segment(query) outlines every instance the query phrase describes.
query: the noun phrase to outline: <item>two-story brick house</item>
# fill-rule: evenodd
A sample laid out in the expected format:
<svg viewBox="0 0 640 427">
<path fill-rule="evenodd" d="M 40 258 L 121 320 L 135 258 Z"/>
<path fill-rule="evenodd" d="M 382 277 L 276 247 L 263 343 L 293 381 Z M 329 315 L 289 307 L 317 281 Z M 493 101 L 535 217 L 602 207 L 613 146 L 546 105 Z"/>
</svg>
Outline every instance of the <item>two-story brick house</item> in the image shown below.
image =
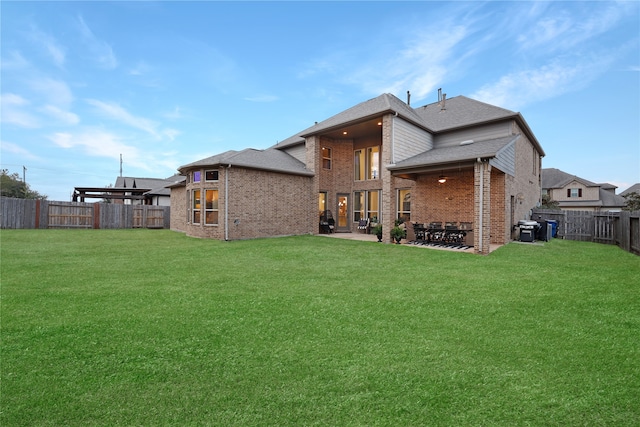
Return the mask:
<svg viewBox="0 0 640 427">
<path fill-rule="evenodd" d="M 333 211 L 336 232 L 354 231 L 361 217 L 381 222 L 385 230 L 390 230 L 397 218 L 419 223 L 444 222 L 473 224 L 475 252 L 488 253 L 490 244 L 504 244 L 515 236 L 514 225 L 539 203 L 542 148 L 521 114 L 461 96 L 414 108 L 391 94 L 384 94 L 357 105 L 312 126 L 266 150 L 230 151 L 182 166 L 178 171 L 187 177 L 185 183 L 172 187 L 172 229 L 183 231 L 192 236 L 220 239 L 243 239 L 282 235 L 318 233 L 319 214 L 325 210 Z"/>
</svg>

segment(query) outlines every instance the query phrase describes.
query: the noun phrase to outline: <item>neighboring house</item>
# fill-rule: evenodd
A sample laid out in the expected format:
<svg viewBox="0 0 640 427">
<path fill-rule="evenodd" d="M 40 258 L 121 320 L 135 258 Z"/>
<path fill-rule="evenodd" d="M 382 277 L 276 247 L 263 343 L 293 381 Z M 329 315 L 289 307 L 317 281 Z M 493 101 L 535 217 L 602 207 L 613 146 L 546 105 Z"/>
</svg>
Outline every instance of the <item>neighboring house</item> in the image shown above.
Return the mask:
<svg viewBox="0 0 640 427">
<path fill-rule="evenodd" d="M 546 168 L 542 170 L 542 191 L 544 195 L 548 195 L 550 199 L 557 202 L 560 209 L 567 210 L 575 210 L 598 211 L 620 210 L 625 206 L 626 200 L 621 196 L 615 194 L 616 186 L 606 183 L 602 183 L 598 184 L 554 168 Z"/>
<path fill-rule="evenodd" d="M 527 219 L 530 210 L 540 203 L 540 177 L 542 148 L 521 114 L 461 96 L 414 108 L 391 94 L 384 94 L 339 113 L 265 150 L 229 151 L 182 166 L 178 171 L 186 177 L 185 183 L 171 186 L 172 228 L 193 236 L 229 240 L 272 236 L 319 233 L 319 217 L 326 209 L 333 212 L 336 232 L 356 231 L 360 218 L 383 223 L 385 241 L 390 241 L 389 232 L 398 218 L 416 223 L 447 222 L 467 225 L 473 230 L 474 248 L 477 253 L 489 253 L 489 244 L 503 244 L 515 237 L 517 220 Z"/>
<path fill-rule="evenodd" d="M 169 186 L 174 184 L 180 181 L 184 181 L 184 177 L 179 175 L 174 175 L 166 179 L 158 178 L 141 178 L 117 176 L 114 187 L 76 187 L 73 196 L 73 201 L 78 201 L 83 202 L 87 199 L 100 199 L 109 200 L 113 203 L 120 204 L 170 206 L 171 202 Z"/>
</svg>

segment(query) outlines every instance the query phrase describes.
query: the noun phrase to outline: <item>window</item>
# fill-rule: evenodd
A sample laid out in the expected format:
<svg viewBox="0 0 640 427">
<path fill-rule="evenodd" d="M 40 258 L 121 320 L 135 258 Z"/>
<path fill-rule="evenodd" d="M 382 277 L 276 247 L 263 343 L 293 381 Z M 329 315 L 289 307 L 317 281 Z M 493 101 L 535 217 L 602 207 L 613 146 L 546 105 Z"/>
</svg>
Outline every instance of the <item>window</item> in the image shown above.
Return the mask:
<svg viewBox="0 0 640 427">
<path fill-rule="evenodd" d="M 367 193 L 367 215 L 369 219 L 373 222 L 377 222 L 380 217 L 379 214 L 379 191 L 372 191 Z"/>
<path fill-rule="evenodd" d="M 193 181 L 194 183 L 202 181 L 201 180 L 201 172 L 199 171 L 194 171 L 193 174 Z"/>
<path fill-rule="evenodd" d="M 365 170 L 364 151 L 362 150 L 356 150 L 354 153 L 354 171 L 355 173 L 354 180 L 359 181 L 364 179 L 365 174 Z"/>
<path fill-rule="evenodd" d="M 398 189 L 398 195 L 397 199 L 398 203 L 397 214 L 397 219 L 401 219 L 405 222 L 410 221 L 410 213 L 411 209 L 410 204 L 411 194 L 409 189 Z"/>
<path fill-rule="evenodd" d="M 201 190 L 193 190 L 192 193 L 193 194 L 192 199 L 192 224 L 200 224 L 201 220 L 200 221 L 201 215 Z"/>
<path fill-rule="evenodd" d="M 206 171 L 205 172 L 205 181 L 218 181 L 219 179 L 219 171 L 215 170 L 208 170 Z"/>
<path fill-rule="evenodd" d="M 322 165 L 323 169 L 331 169 L 332 157 L 332 152 L 331 148 L 323 147 L 322 148 Z"/>
<path fill-rule="evenodd" d="M 353 210 L 353 218 L 354 222 L 357 222 L 364 218 L 369 218 L 371 222 L 378 222 L 380 218 L 379 203 L 380 195 L 380 191 L 356 191 L 352 194 L 354 195 Z"/>
<path fill-rule="evenodd" d="M 218 190 L 211 190 L 207 189 L 205 192 L 205 202 L 206 200 L 205 208 L 205 225 L 218 225 L 218 213 L 219 215 L 218 206 Z"/>
<path fill-rule="evenodd" d="M 380 175 L 380 146 L 370 147 L 365 150 L 354 150 L 354 178 L 356 181 L 365 180 L 372 180 L 379 179 Z"/>
<path fill-rule="evenodd" d="M 326 206 L 327 194 L 326 192 L 320 192 L 319 195 L 318 201 L 319 217 L 322 215 L 327 208 Z"/>
<path fill-rule="evenodd" d="M 567 197 L 572 198 L 578 198 L 582 197 L 582 189 L 580 188 L 569 188 L 571 189 L 567 189 Z"/>
<path fill-rule="evenodd" d="M 367 168 L 367 179 L 379 179 L 379 147 L 372 147 L 367 149 L 367 155 L 368 159 Z"/>
<path fill-rule="evenodd" d="M 353 213 L 353 221 L 358 222 L 362 219 L 366 217 L 365 214 L 365 205 L 364 200 L 365 192 L 358 191 L 354 192 Z"/>
</svg>

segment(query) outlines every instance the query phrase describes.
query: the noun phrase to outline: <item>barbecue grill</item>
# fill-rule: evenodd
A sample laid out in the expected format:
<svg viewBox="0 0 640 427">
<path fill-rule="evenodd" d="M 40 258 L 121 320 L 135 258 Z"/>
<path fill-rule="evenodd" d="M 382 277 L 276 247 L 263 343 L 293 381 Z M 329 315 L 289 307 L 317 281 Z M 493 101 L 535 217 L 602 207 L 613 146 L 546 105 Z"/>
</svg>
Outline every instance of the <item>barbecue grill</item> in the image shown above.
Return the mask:
<svg viewBox="0 0 640 427">
<path fill-rule="evenodd" d="M 535 242 L 535 237 L 541 225 L 538 222 L 529 220 L 520 220 L 517 227 L 520 229 L 520 241 L 525 242 Z"/>
</svg>

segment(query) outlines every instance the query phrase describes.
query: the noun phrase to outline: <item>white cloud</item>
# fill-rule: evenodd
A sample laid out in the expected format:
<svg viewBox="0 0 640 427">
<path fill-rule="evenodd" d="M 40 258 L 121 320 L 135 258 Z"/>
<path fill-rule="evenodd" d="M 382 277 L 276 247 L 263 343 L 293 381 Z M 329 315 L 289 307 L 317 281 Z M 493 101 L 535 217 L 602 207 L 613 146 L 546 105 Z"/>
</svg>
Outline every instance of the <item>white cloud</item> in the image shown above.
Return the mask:
<svg viewBox="0 0 640 427">
<path fill-rule="evenodd" d="M 121 154 L 127 159 L 127 163 L 139 168 L 148 169 L 147 163 L 137 148 L 126 144 L 121 141 L 119 137 L 111 133 L 100 130 L 86 130 L 80 133 L 58 132 L 47 137 L 57 146 L 66 149 L 78 149 L 88 156 L 103 157 L 119 160 Z"/>
<path fill-rule="evenodd" d="M 600 74 L 611 63 L 611 58 L 601 57 L 598 61 L 584 61 L 571 64 L 567 63 L 555 62 L 533 69 L 524 70 L 508 74 L 502 77 L 496 82 L 485 85 L 469 97 L 491 104 L 497 105 L 516 110 L 526 105 L 559 96 L 559 95 L 579 89 L 587 85 Z"/>
<path fill-rule="evenodd" d="M 66 108 L 73 102 L 74 97 L 69 87 L 65 82 L 46 77 L 40 77 L 36 78 L 32 78 L 29 82 L 30 87 L 40 95 L 47 99 L 47 103 L 62 106 Z"/>
<path fill-rule="evenodd" d="M 42 46 L 47 54 L 50 56 L 56 66 L 61 67 L 64 65 L 65 59 L 66 54 L 64 48 L 59 45 L 55 38 L 43 32 L 36 27 L 32 25 L 30 35 L 33 41 Z"/>
<path fill-rule="evenodd" d="M 78 17 L 80 31 L 84 41 L 88 47 L 96 62 L 102 67 L 108 69 L 115 69 L 118 65 L 118 61 L 110 45 L 104 41 L 97 38 L 81 16 Z"/>
<path fill-rule="evenodd" d="M 28 100 L 18 95 L 10 93 L 0 95 L 0 108 L 2 112 L 0 118 L 2 123 L 10 124 L 25 128 L 36 128 L 40 126 L 40 124 L 36 117 L 23 109 L 23 107 L 26 107 L 30 104 Z"/>
<path fill-rule="evenodd" d="M 181 132 L 175 129 L 163 129 L 162 132 L 163 136 L 164 135 L 171 141 L 175 140 L 176 137 L 181 134 Z"/>
<path fill-rule="evenodd" d="M 251 97 L 245 97 L 244 100 L 252 102 L 265 103 L 277 101 L 280 97 L 273 95 L 257 95 L 259 96 Z"/>
<path fill-rule="evenodd" d="M 4 58 L 0 61 L 0 68 L 4 70 L 8 70 L 23 69 L 29 66 L 29 63 L 19 51 L 10 51 L 8 57 Z"/>
<path fill-rule="evenodd" d="M 41 158 L 33 154 L 27 150 L 22 147 L 10 142 L 6 141 L 0 141 L 0 147 L 2 151 L 18 155 L 24 158 L 31 160 L 42 160 Z"/>
<path fill-rule="evenodd" d="M 114 103 L 107 103 L 97 100 L 89 99 L 85 101 L 95 107 L 100 111 L 109 117 L 137 129 L 144 131 L 157 138 L 161 137 L 157 130 L 157 123 L 145 118 L 135 116 L 119 105 Z"/>
<path fill-rule="evenodd" d="M 47 105 L 42 108 L 43 112 L 56 119 L 64 124 L 71 125 L 77 125 L 80 121 L 79 117 L 75 114 L 69 111 L 64 110 L 56 106 L 52 105 Z"/>
</svg>

